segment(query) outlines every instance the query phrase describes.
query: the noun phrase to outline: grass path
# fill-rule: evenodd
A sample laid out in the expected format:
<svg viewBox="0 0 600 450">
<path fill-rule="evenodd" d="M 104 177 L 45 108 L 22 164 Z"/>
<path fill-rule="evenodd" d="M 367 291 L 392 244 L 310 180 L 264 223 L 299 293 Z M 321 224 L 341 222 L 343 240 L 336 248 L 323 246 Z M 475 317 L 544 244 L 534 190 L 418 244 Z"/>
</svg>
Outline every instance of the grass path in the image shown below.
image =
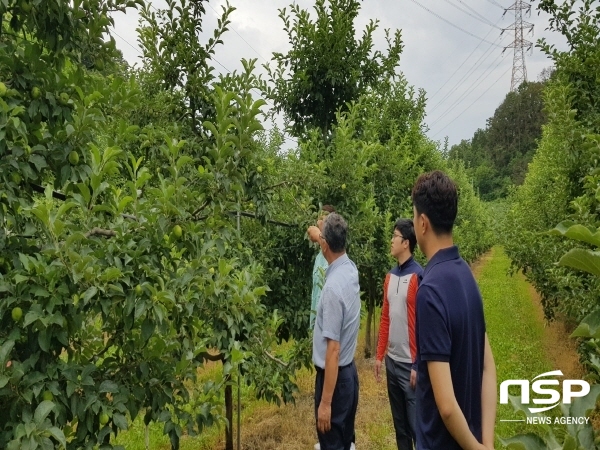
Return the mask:
<svg viewBox="0 0 600 450">
<path fill-rule="evenodd" d="M 558 323 L 545 328 L 538 297 L 535 292 L 521 275 L 507 276 L 510 262 L 500 247 L 495 247 L 472 267 L 481 290 L 484 301 L 487 329 L 496 362 L 499 383 L 507 379 L 530 379 L 545 371 L 560 369 L 567 375 L 575 375 L 582 373 L 577 361 L 574 342 L 569 341 L 567 331 Z M 244 403 L 242 430 L 242 448 L 246 450 L 304 449 L 311 450 L 316 440 L 314 428 L 313 396 L 314 373 L 307 371 L 298 373 L 297 381 L 300 389 L 296 404 L 279 408 L 264 402 L 250 401 Z M 385 383 L 376 384 L 372 370 L 374 360 L 363 359 L 364 326 L 362 327 L 357 352 L 357 364 L 360 381 L 360 397 L 357 415 L 357 449 L 362 450 L 395 450 L 395 439 Z M 207 432 L 200 438 L 182 438 L 182 449 L 223 449 L 222 431 L 215 429 Z M 535 431 L 523 424 L 504 422 L 499 420 L 516 418 L 509 405 L 499 405 L 496 435 L 506 437 L 521 432 Z M 167 440 L 161 437 L 160 429 L 153 429 L 150 449 L 169 450 Z M 130 433 L 135 434 L 135 425 Z M 134 447 L 124 443 L 128 449 Z M 497 443 L 497 448 L 503 447 Z"/>
<path fill-rule="evenodd" d="M 482 259 L 474 270 L 484 301 L 484 308 L 488 335 L 496 363 L 498 383 L 508 379 L 531 379 L 544 372 L 560 369 L 567 375 L 575 376 L 581 373 L 575 348 L 575 341 L 569 338 L 568 333 L 561 322 L 555 322 L 550 326 L 546 326 L 538 295 L 521 274 L 506 276 L 511 263 L 500 247 L 496 247 Z M 536 427 L 518 423 L 500 421 L 521 418 L 515 415 L 511 405 L 498 405 L 496 432 L 497 436 L 508 437 L 518 433 L 536 432 Z M 497 442 L 497 448 L 503 447 Z"/>
</svg>

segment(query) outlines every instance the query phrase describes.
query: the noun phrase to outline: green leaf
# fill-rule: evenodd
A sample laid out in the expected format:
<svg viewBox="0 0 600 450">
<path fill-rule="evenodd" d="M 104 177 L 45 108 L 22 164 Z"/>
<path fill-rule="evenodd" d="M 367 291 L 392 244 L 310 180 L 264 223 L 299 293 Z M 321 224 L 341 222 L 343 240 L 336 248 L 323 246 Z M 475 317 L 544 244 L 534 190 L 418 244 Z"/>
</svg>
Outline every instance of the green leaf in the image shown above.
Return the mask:
<svg viewBox="0 0 600 450">
<path fill-rule="evenodd" d="M 40 318 L 41 316 L 40 312 L 32 309 L 26 313 L 24 321 L 23 326 L 26 327 Z"/>
<path fill-rule="evenodd" d="M 38 335 L 38 343 L 43 351 L 48 352 L 50 347 L 50 333 L 49 329 L 42 329 Z"/>
<path fill-rule="evenodd" d="M 66 440 L 63 431 L 56 427 L 50 427 L 47 431 L 64 447 L 66 448 Z"/>
<path fill-rule="evenodd" d="M 89 302 L 89 300 L 93 297 L 94 297 L 97 292 L 97 288 L 95 286 L 91 286 L 91 287 L 87 289 L 83 296 L 83 299 L 85 303 Z"/>
<path fill-rule="evenodd" d="M 571 221 L 564 221 L 559 224 L 553 229 L 547 232 L 552 235 L 564 236 L 571 239 L 591 244 L 597 247 L 600 247 L 600 231 L 595 228 L 586 226 L 579 224 L 575 224 Z"/>
<path fill-rule="evenodd" d="M 226 260 L 222 258 L 223 259 L 219 259 L 219 274 L 223 277 L 227 277 L 230 272 L 232 269 L 232 265 L 228 264 Z"/>
<path fill-rule="evenodd" d="M 101 383 L 101 384 L 98 391 L 100 393 L 111 393 L 115 394 L 119 392 L 119 390 L 118 385 L 114 382 L 110 380 L 106 380 Z"/>
<path fill-rule="evenodd" d="M 28 280 L 30 278 L 25 276 L 18 274 L 14 276 L 15 283 L 18 284 Z"/>
<path fill-rule="evenodd" d="M 59 208 L 54 219 L 55 220 L 61 219 L 60 218 L 60 217 L 71 209 L 76 206 L 76 203 L 72 202 L 63 203 Z"/>
<path fill-rule="evenodd" d="M 143 341 L 146 342 L 152 335 L 154 331 L 155 327 L 155 323 L 147 317 L 143 320 L 142 327 L 141 336 Z"/>
<path fill-rule="evenodd" d="M 573 268 L 585 271 L 594 275 L 600 276 L 600 252 L 577 248 L 571 250 L 562 257 L 559 262 L 559 265 Z"/>
<path fill-rule="evenodd" d="M 594 443 L 594 432 L 593 428 L 590 423 L 583 425 L 577 425 L 578 428 L 580 428 L 577 434 L 577 440 L 579 444 L 579 448 L 587 449 L 589 448 L 594 449 L 592 448 L 597 448 Z"/>
<path fill-rule="evenodd" d="M 4 375 L 0 375 L 0 389 L 4 388 L 8 383 L 9 379 L 10 378 Z"/>
<path fill-rule="evenodd" d="M 15 342 L 14 340 L 6 340 L 0 347 L 0 365 L 1 367 L 5 367 L 8 357 L 14 346 Z"/>
<path fill-rule="evenodd" d="M 115 413 L 112 418 L 113 423 L 120 429 L 123 430 L 127 430 L 128 426 L 127 421 L 124 415 L 117 413 Z"/>
<path fill-rule="evenodd" d="M 45 289 L 39 286 L 38 286 L 33 289 L 32 288 L 31 294 L 38 297 L 44 297 L 46 298 L 50 296 L 50 293 Z"/>
<path fill-rule="evenodd" d="M 80 191 L 82 196 L 86 203 L 89 203 L 91 198 L 91 194 L 89 189 L 87 185 L 83 183 L 80 183 L 76 185 Z"/>
<path fill-rule="evenodd" d="M 563 450 L 577 450 L 577 441 L 573 436 L 569 435 L 568 434 L 565 438 L 563 445 Z"/>
<path fill-rule="evenodd" d="M 189 163 L 193 161 L 193 159 L 189 156 L 185 155 L 183 156 L 182 156 L 177 160 L 176 165 L 177 169 L 180 170 L 182 166 Z"/>
<path fill-rule="evenodd" d="M 121 270 L 118 268 L 114 267 L 110 267 L 105 270 L 101 277 L 100 277 L 102 281 L 109 282 L 119 278 L 121 275 Z"/>
<path fill-rule="evenodd" d="M 37 170 L 40 171 L 47 166 L 45 159 L 41 156 L 36 154 L 34 154 L 30 156 L 29 160 L 35 165 Z"/>
<path fill-rule="evenodd" d="M 576 397 L 572 402 L 569 412 L 571 417 L 587 417 L 589 414 L 595 407 L 597 401 L 600 396 L 600 385 L 596 384 L 591 386 L 590 387 L 590 391 L 587 396 L 581 397 Z"/>
<path fill-rule="evenodd" d="M 504 445 L 510 450 L 547 450 L 548 448 L 546 444 L 538 435 L 529 433 L 531 434 L 524 434 L 505 439 L 499 438 L 500 442 Z"/>
<path fill-rule="evenodd" d="M 35 411 L 34 416 L 34 420 L 37 425 L 41 424 L 46 418 L 54 407 L 54 403 L 51 401 L 43 400 L 38 406 Z"/>
<path fill-rule="evenodd" d="M 600 309 L 599 309 L 585 317 L 571 335 L 571 337 L 600 338 Z"/>
</svg>

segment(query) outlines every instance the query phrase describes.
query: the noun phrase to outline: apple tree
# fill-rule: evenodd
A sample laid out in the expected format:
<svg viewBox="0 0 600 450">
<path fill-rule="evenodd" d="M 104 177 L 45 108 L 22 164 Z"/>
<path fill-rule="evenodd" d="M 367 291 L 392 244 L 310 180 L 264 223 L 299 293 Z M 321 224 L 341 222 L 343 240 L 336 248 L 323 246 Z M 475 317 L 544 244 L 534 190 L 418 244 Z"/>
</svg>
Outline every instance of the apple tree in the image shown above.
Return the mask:
<svg viewBox="0 0 600 450">
<path fill-rule="evenodd" d="M 242 368 L 257 376 L 260 396 L 273 400 L 291 401 L 294 388 L 291 378 L 300 360 L 285 361 L 268 351 L 281 320 L 274 314 L 268 314 L 260 299 L 266 292 L 261 264 L 248 252 L 239 249 L 240 236 L 229 213 L 240 203 L 235 193 L 250 189 L 255 183 L 246 170 L 253 162 L 254 137 L 261 127 L 258 120 L 261 104 L 247 95 L 215 89 L 206 96 L 215 115 L 202 123 L 203 138 L 187 141 L 154 129 L 162 141 L 149 161 L 133 149 L 140 129 L 129 113 L 145 101 L 136 77 L 124 71 L 104 77 L 82 59 L 95 55 L 105 61 L 114 61 L 114 42 L 102 39 L 111 23 L 110 12 L 136 6 L 126 1 L 47 2 L 35 1 L 1 3 L 2 27 L 0 105 L 0 250 L 0 403 L 8 406 L 0 411 L 0 448 L 111 448 L 110 439 L 141 414 L 145 422 L 160 421 L 176 449 L 183 431 L 193 435 L 221 418 L 221 391 L 231 385 L 230 374 Z M 197 387 L 197 370 L 207 360 L 223 361 L 223 378 Z"/>
</svg>

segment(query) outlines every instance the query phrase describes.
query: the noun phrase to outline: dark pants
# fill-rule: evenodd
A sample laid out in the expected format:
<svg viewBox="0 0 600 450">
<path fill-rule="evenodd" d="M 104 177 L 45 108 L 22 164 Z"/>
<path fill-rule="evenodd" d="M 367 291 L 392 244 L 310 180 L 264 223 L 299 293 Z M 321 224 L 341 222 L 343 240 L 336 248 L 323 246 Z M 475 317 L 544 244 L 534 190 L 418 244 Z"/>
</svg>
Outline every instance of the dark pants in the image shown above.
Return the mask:
<svg viewBox="0 0 600 450">
<path fill-rule="evenodd" d="M 411 388 L 410 383 L 411 363 L 406 363 L 398 362 L 386 356 L 385 360 L 388 392 L 394 424 L 397 446 L 399 450 L 412 450 L 415 441 L 416 421 L 416 402 L 415 391 Z"/>
<path fill-rule="evenodd" d="M 337 380 L 332 399 L 331 408 L 331 430 L 324 434 L 317 431 L 319 442 L 322 450 L 349 450 L 352 442 L 354 441 L 355 419 L 357 409 L 359 394 L 359 386 L 358 375 L 354 361 L 350 365 L 339 368 Z M 321 369 L 317 369 L 315 384 L 315 419 L 317 422 L 318 414 L 318 409 L 321 399 L 323 389 L 325 372 Z"/>
</svg>

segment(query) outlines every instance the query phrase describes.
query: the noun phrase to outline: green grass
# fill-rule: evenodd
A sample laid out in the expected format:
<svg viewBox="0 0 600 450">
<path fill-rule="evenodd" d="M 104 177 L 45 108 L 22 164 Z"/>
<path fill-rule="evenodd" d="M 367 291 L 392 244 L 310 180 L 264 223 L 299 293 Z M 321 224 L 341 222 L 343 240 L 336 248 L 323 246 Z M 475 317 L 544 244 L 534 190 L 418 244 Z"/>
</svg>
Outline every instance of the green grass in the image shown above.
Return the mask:
<svg viewBox="0 0 600 450">
<path fill-rule="evenodd" d="M 199 436 L 182 436 L 180 443 L 180 450 L 214 450 L 225 434 L 225 424 L 220 424 L 204 429 Z M 128 450 L 146 450 L 146 428 L 144 424 L 142 414 L 131 424 L 128 430 L 119 434 L 112 445 L 122 445 Z M 267 405 L 267 401 L 257 400 L 253 389 L 242 382 L 241 386 L 242 414 L 242 422 L 252 415 L 255 409 Z M 168 435 L 163 434 L 163 423 L 151 423 L 149 427 L 149 449 L 171 450 L 171 446 Z M 206 370 L 199 375 L 199 384 L 212 378 L 216 380 L 220 377 L 221 368 L 218 363 Z M 233 388 L 234 402 L 234 422 L 237 416 L 237 384 Z M 236 439 L 237 424 L 234 423 L 234 443 Z"/>
<path fill-rule="evenodd" d="M 489 260 L 483 266 L 477 278 L 484 302 L 484 306 L 487 330 L 496 365 L 498 385 L 503 381 L 509 379 L 531 379 L 541 373 L 553 370 L 545 354 L 542 343 L 543 335 L 543 327 L 531 297 L 529 286 L 521 275 L 508 276 L 507 273 L 511 262 L 500 247 L 493 247 Z M 509 437 L 519 433 L 536 431 L 534 426 L 516 422 L 500 422 L 501 419 L 522 419 L 523 417 L 515 414 L 511 405 L 498 405 L 496 431 L 496 437 Z M 503 448 L 497 440 L 497 448 Z"/>
</svg>

